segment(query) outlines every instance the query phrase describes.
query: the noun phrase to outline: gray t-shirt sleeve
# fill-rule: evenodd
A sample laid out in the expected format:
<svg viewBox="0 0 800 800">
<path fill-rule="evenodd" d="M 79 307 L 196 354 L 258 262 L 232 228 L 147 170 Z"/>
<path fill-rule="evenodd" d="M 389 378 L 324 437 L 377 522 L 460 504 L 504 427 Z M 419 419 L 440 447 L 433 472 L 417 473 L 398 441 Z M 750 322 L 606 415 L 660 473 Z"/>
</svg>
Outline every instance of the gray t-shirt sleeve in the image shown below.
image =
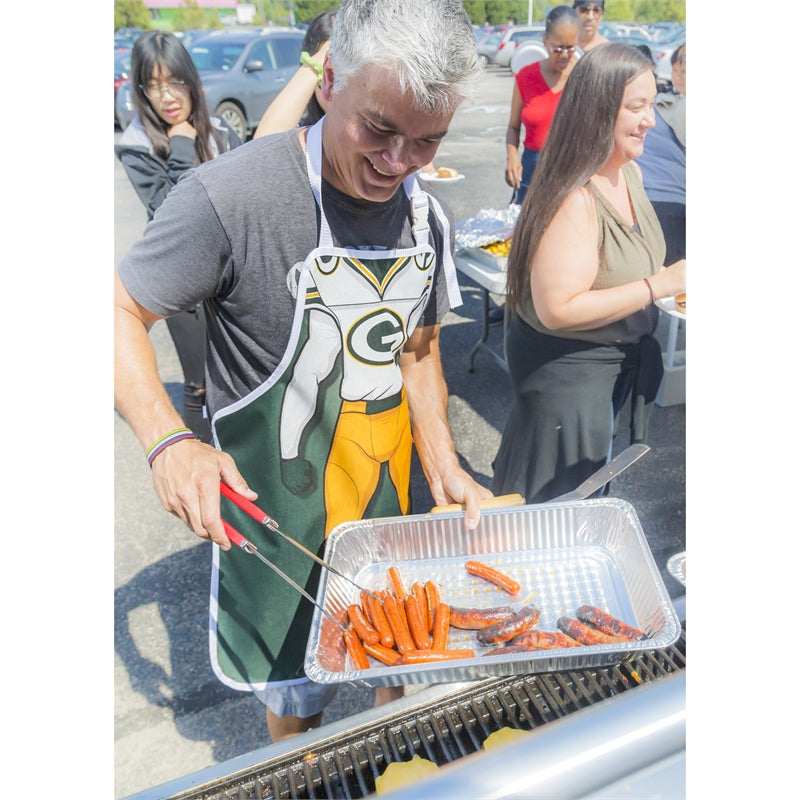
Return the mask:
<svg viewBox="0 0 800 800">
<path fill-rule="evenodd" d="M 227 236 L 201 182 L 195 173 L 188 173 L 173 189 L 159 208 L 141 239 L 132 246 L 119 265 L 119 273 L 122 281 L 131 296 L 148 311 L 163 316 L 169 316 L 196 305 L 206 298 L 216 294 L 231 262 L 231 251 Z"/>
</svg>

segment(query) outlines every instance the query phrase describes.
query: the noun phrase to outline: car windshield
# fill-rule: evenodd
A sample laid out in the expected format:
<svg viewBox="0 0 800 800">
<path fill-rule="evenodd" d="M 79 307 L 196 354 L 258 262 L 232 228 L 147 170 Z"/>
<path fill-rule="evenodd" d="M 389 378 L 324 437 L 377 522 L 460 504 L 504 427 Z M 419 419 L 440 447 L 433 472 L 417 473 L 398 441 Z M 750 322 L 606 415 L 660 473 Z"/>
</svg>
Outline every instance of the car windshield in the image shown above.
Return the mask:
<svg viewBox="0 0 800 800">
<path fill-rule="evenodd" d="M 199 70 L 229 70 L 235 63 L 245 48 L 245 43 L 222 42 L 210 40 L 205 40 L 189 47 L 189 52 L 192 59 Z"/>
</svg>

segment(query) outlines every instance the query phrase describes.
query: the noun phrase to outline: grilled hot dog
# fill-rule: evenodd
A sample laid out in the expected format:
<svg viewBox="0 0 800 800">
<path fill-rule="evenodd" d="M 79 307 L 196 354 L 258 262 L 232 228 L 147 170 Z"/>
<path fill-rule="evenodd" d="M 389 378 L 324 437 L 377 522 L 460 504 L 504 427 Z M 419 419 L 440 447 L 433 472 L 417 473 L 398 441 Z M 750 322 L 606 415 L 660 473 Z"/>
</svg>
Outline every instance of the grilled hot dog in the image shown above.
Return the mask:
<svg viewBox="0 0 800 800">
<path fill-rule="evenodd" d="M 478 561 L 472 560 L 466 562 L 465 567 L 467 572 L 472 575 L 487 580 L 512 595 L 518 594 L 521 590 L 521 585 L 511 577 L 488 565 Z"/>
<path fill-rule="evenodd" d="M 478 631 L 477 636 L 478 641 L 483 644 L 496 644 L 509 641 L 524 631 L 528 630 L 534 626 L 540 617 L 540 610 L 531 604 L 524 607 L 512 616 L 493 625 Z"/>
<path fill-rule="evenodd" d="M 514 609 L 510 606 L 487 608 L 466 608 L 450 606 L 450 625 L 455 628 L 470 630 L 479 630 L 490 626 L 514 615 Z"/>
<path fill-rule="evenodd" d="M 580 642 L 561 632 L 537 630 L 532 629 L 522 633 L 512 639 L 509 646 L 519 646 L 529 649 L 539 650 L 581 646 Z"/>
<path fill-rule="evenodd" d="M 557 620 L 557 625 L 561 631 L 585 645 L 591 645 L 612 643 L 616 643 L 627 640 L 621 637 L 610 636 L 574 618 L 566 616 L 563 616 Z"/>
<path fill-rule="evenodd" d="M 646 634 L 640 630 L 629 625 L 594 606 L 584 605 L 576 610 L 576 617 L 581 621 L 596 628 L 604 633 L 634 641 L 642 640 L 647 638 Z"/>
</svg>

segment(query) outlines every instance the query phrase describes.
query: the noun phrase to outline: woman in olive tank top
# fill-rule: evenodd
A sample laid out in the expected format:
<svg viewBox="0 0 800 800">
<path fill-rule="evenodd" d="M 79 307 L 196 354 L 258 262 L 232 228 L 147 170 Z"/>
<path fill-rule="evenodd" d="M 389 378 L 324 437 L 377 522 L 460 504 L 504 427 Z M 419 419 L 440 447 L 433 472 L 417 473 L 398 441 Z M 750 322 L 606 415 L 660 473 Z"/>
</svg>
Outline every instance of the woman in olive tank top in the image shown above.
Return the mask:
<svg viewBox="0 0 800 800">
<path fill-rule="evenodd" d="M 546 501 L 574 488 L 608 460 L 618 416 L 626 401 L 631 400 L 631 441 L 645 441 L 650 413 L 663 373 L 660 347 L 653 336 L 659 316 L 655 300 L 685 291 L 685 260 L 664 267 L 665 245 L 658 219 L 643 190 L 640 171 L 634 160 L 642 154 L 647 131 L 653 127 L 656 84 L 651 62 L 636 48 L 611 42 L 594 48 L 580 59 L 567 82 L 515 229 L 508 265 L 507 307 L 511 314 L 506 347 L 513 394 L 510 413 L 494 465 L 493 491 L 497 494 L 519 492 L 530 503 Z"/>
</svg>

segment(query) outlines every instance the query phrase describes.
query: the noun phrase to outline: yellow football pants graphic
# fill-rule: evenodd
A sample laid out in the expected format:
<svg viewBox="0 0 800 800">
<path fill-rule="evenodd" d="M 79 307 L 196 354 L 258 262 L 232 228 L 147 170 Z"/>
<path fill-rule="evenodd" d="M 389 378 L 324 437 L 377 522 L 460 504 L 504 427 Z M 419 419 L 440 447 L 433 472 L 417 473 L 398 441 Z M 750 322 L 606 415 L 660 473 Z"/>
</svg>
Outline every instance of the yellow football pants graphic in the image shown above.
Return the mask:
<svg viewBox="0 0 800 800">
<path fill-rule="evenodd" d="M 388 463 L 389 475 L 396 490 L 402 514 L 407 514 L 410 506 L 409 489 L 412 447 L 412 440 L 406 399 L 404 395 L 402 402 L 395 408 L 372 414 L 366 413 L 367 404 L 363 402 L 343 402 L 325 474 L 326 535 L 341 522 L 361 520 L 377 486 L 382 463 Z"/>
</svg>

